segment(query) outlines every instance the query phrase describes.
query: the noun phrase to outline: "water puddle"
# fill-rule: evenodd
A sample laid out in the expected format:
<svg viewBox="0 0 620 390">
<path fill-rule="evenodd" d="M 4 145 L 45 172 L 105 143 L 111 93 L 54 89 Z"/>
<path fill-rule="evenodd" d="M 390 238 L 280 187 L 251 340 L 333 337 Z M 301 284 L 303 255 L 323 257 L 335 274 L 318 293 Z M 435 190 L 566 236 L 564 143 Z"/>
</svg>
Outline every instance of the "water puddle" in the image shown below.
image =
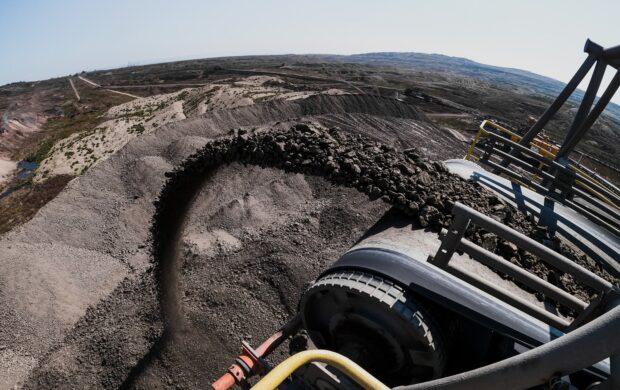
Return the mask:
<svg viewBox="0 0 620 390">
<path fill-rule="evenodd" d="M 38 165 L 36 162 L 34 162 L 23 160 L 17 164 L 17 170 L 15 178 L 4 191 L 0 193 L 0 199 L 1 199 L 9 195 L 13 192 L 27 184 L 28 180 L 32 178 Z"/>
<path fill-rule="evenodd" d="M 33 162 L 24 160 L 20 162 L 19 162 L 17 166 L 17 178 L 21 180 L 26 180 L 30 178 L 34 173 L 34 172 L 38 166 L 37 162 Z"/>
</svg>

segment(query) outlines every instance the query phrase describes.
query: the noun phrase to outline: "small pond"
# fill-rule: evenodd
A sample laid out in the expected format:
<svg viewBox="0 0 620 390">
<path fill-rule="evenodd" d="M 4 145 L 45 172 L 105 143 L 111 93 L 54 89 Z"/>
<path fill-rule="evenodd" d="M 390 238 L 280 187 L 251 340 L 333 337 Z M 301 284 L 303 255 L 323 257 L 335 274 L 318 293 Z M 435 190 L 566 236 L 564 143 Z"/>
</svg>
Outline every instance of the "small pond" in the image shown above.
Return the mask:
<svg viewBox="0 0 620 390">
<path fill-rule="evenodd" d="M 31 177 L 38 166 L 37 162 L 33 162 L 24 160 L 17 164 L 17 178 L 21 180 L 26 180 Z"/>
</svg>

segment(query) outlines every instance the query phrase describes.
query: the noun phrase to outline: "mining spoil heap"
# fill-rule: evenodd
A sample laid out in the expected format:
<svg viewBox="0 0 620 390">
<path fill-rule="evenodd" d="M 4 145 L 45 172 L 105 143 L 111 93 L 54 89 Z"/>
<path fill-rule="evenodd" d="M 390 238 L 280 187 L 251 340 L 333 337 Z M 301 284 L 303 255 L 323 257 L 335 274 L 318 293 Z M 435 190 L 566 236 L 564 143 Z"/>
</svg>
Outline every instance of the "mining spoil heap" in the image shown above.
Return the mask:
<svg viewBox="0 0 620 390">
<path fill-rule="evenodd" d="M 420 226 L 436 231 L 450 223 L 450 210 L 455 201 L 465 203 L 554 248 L 609 280 L 616 281 L 584 256 L 570 251 L 531 220 L 480 187 L 450 174 L 439 160 L 461 156 L 462 142 L 430 124 L 419 110 L 398 100 L 361 95 L 315 96 L 296 101 L 268 103 L 222 111 L 166 125 L 127 144 L 123 149 L 75 180 L 29 222 L 1 239 L 0 263 L 3 267 L 0 324 L 4 330 L 0 338 L 0 387 L 13 386 L 63 388 L 68 382 L 79 388 L 205 387 L 227 367 L 238 348 L 240 338 L 256 340 L 266 337 L 292 314 L 306 285 L 358 239 L 389 207 L 394 207 Z M 588 301 L 590 294 L 582 286 L 482 231 L 471 230 L 468 237 Z"/>
</svg>

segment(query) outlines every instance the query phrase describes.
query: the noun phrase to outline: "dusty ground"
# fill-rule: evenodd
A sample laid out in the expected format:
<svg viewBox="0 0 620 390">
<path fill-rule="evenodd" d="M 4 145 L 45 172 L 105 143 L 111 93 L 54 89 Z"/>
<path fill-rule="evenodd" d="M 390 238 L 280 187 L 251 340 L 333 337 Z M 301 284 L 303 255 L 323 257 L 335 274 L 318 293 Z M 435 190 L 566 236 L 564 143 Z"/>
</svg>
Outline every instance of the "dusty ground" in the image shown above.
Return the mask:
<svg viewBox="0 0 620 390">
<path fill-rule="evenodd" d="M 28 84 L 15 87 L 6 92 L 16 94 L 10 99 L 3 99 L 0 94 L 0 110 L 4 108 L 0 117 L 0 190 L 12 178 L 18 162 L 20 153 L 28 143 L 42 132 L 43 126 L 52 113 L 44 112 L 47 101 L 61 98 L 63 94 L 61 89 L 55 86 L 44 90 L 35 89 L 36 83 Z"/>
<path fill-rule="evenodd" d="M 0 234 L 7 232 L 14 227 L 22 224 L 32 218 L 40 208 L 46 204 L 61 192 L 65 186 L 73 177 L 66 175 L 58 175 L 42 183 L 31 186 L 24 186 L 12 192 L 3 194 L 1 198 L 0 207 L 0 215 L 5 215 L 11 217 L 0 219 Z"/>
<path fill-rule="evenodd" d="M 23 92 L 15 98 L 13 98 L 0 118 L 0 127 L 4 130 L 0 136 L 0 157 L 5 158 L 13 157 L 24 145 L 31 138 L 42 131 L 42 126 L 52 114 L 43 112 L 45 108 L 47 100 L 64 97 L 63 92 L 61 88 L 52 88 L 48 90 L 36 90 L 36 83 L 22 86 Z"/>
<path fill-rule="evenodd" d="M 0 185 L 6 181 L 10 179 L 17 166 L 17 163 L 8 159 L 1 159 L 0 157 Z"/>
<path fill-rule="evenodd" d="M 334 186 L 321 179 L 269 169 L 249 168 L 235 164 L 217 172 L 200 194 L 200 201 L 193 207 L 183 239 L 183 261 L 179 284 L 183 325 L 172 341 L 163 342 L 162 351 L 127 383 L 139 388 L 167 387 L 172 384 L 182 388 L 203 387 L 219 376 L 222 369 L 237 352 L 242 339 L 257 342 L 267 337 L 294 313 L 300 294 L 306 285 L 356 240 L 388 207 L 381 202 L 371 202 L 357 191 Z M 241 179 L 245 172 L 251 174 L 251 179 Z"/>
</svg>

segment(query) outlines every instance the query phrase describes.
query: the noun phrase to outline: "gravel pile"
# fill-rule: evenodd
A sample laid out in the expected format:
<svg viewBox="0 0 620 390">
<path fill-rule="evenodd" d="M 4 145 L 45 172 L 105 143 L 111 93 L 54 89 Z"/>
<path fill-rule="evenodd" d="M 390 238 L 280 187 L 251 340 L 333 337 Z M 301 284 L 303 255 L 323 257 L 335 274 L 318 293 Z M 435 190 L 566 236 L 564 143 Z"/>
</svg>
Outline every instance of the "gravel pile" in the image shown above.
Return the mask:
<svg viewBox="0 0 620 390">
<path fill-rule="evenodd" d="M 455 202 L 460 202 L 488 215 L 554 249 L 607 280 L 617 283 L 614 278 L 584 255 L 578 254 L 566 247 L 557 239 L 550 236 L 545 227 L 537 226 L 533 217 L 524 215 L 481 186 L 452 175 L 442 163 L 429 161 L 416 148 L 400 151 L 359 135 L 348 135 L 336 128 L 325 129 L 305 124 L 298 124 L 287 130 L 257 131 L 235 130 L 227 137 L 209 143 L 174 170 L 166 174 L 168 180 L 155 204 L 156 210 L 152 229 L 155 259 L 161 269 L 162 258 L 169 249 L 160 245 L 171 231 L 166 222 L 176 210 L 171 205 L 188 195 L 188 189 L 197 188 L 209 171 L 215 167 L 235 161 L 266 167 L 280 168 L 290 172 L 321 176 L 336 184 L 355 188 L 368 195 L 370 199 L 381 199 L 399 209 L 421 226 L 436 232 L 452 223 L 451 210 Z M 533 256 L 479 228 L 469 228 L 466 236 L 473 241 L 585 300 L 593 299 L 592 292 L 574 281 L 571 276 L 550 268 Z"/>
</svg>

